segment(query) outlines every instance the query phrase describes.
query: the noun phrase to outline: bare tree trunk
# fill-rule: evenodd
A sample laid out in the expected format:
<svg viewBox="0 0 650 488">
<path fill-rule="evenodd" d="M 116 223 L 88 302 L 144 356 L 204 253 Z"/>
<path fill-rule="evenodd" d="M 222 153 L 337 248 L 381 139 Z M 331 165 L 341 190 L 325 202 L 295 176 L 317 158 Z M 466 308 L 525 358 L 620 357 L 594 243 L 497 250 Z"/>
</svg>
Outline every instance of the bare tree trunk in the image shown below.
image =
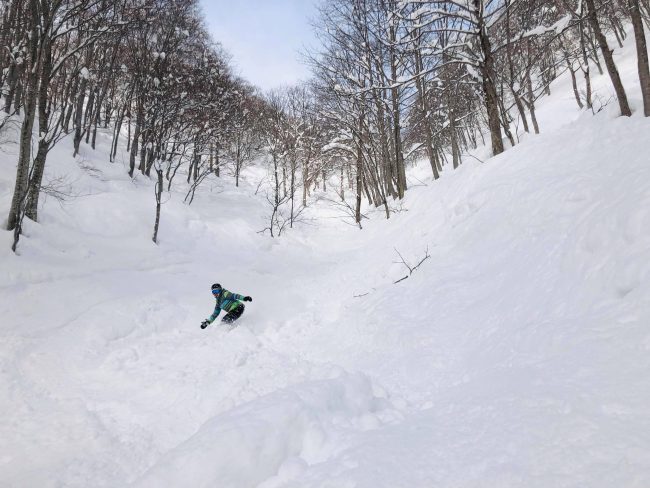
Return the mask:
<svg viewBox="0 0 650 488">
<path fill-rule="evenodd" d="M 535 100 L 530 73 L 530 70 L 527 70 L 526 75 L 526 81 L 528 97 L 527 104 L 530 113 L 533 126 L 535 134 L 539 134 L 540 132 L 535 110 Z"/>
<path fill-rule="evenodd" d="M 287 183 L 286 162 L 286 158 L 287 157 L 283 158 L 282 173 L 282 180 L 283 194 L 283 198 L 286 198 L 288 193 L 287 188 Z"/>
<path fill-rule="evenodd" d="M 421 74 L 424 70 L 420 45 L 415 48 L 414 54 L 416 71 L 416 87 L 417 89 L 421 115 L 424 128 L 425 141 L 425 147 L 435 181 L 440 177 L 435 160 L 435 155 L 433 147 L 431 131 L 431 126 L 429 118 L 429 112 L 424 85 L 424 81 L 421 77 Z M 414 30 L 414 37 L 419 37 L 419 30 Z"/>
<path fill-rule="evenodd" d="M 307 159 L 307 161 L 303 164 L 302 173 L 303 187 L 302 198 L 303 206 L 307 207 L 307 193 L 309 184 L 308 177 L 308 163 L 309 159 Z"/>
<path fill-rule="evenodd" d="M 150 175 L 151 169 L 154 163 L 156 155 L 156 151 L 153 146 L 152 146 L 147 149 L 146 158 L 146 165 L 144 174 L 149 177 Z"/>
<path fill-rule="evenodd" d="M 296 163 L 292 159 L 291 164 L 290 190 L 290 202 L 291 200 L 290 209 L 290 228 L 293 228 L 294 217 L 295 205 L 295 185 Z"/>
<path fill-rule="evenodd" d="M 363 131 L 363 116 L 359 117 L 357 149 L 356 162 L 356 195 L 355 218 L 356 223 L 357 223 L 361 229 L 361 208 L 362 190 L 363 165 L 362 142 L 361 135 Z"/>
<path fill-rule="evenodd" d="M 646 117 L 650 117 L 650 72 L 647 47 L 643 23 L 640 12 L 638 0 L 629 0 L 629 5 L 630 13 L 634 30 L 635 41 L 637 53 L 637 60 L 638 72 L 643 99 L 644 113 Z"/>
<path fill-rule="evenodd" d="M 84 115 L 84 122 L 83 122 L 85 129 L 85 143 L 88 144 L 90 139 L 90 129 L 92 126 L 92 121 L 91 119 L 95 109 L 95 104 L 97 92 L 96 86 L 90 90 L 90 94 L 89 98 Z"/>
<path fill-rule="evenodd" d="M 81 81 L 79 87 L 79 91 L 76 104 L 76 108 L 74 120 L 75 132 L 73 141 L 74 149 L 73 158 L 79 153 L 80 145 L 83 135 L 82 129 L 83 125 L 82 124 L 83 108 L 85 97 L 86 86 L 88 82 L 87 78 L 84 77 Z"/>
<path fill-rule="evenodd" d="M 384 180 L 383 184 L 386 188 L 386 192 L 396 199 L 398 193 L 393 183 L 393 169 L 391 162 L 390 150 L 388 141 L 389 137 L 386 127 L 384 108 L 382 90 L 375 94 L 375 102 L 377 109 L 378 131 L 379 131 L 380 147 L 381 160 L 383 168 Z"/>
<path fill-rule="evenodd" d="M 614 34 L 620 49 L 624 48 L 623 39 L 620 33 L 619 32 L 618 28 L 614 25 L 612 31 L 613 29 Z"/>
<path fill-rule="evenodd" d="M 576 77 L 575 72 L 570 61 L 569 60 L 567 55 L 565 53 L 565 58 L 568 69 L 571 75 L 572 85 L 574 96 L 577 104 L 581 110 L 584 106 L 581 100 L 577 85 L 577 81 Z"/>
<path fill-rule="evenodd" d="M 590 75 L 589 59 L 587 53 L 587 49 L 585 39 L 585 30 L 581 20 L 580 27 L 580 44 L 582 61 L 581 62 L 581 68 L 585 82 L 585 102 L 588 109 L 592 110 L 592 100 L 591 95 L 592 95 Z"/>
<path fill-rule="evenodd" d="M 18 71 L 18 67 L 14 60 L 12 61 L 9 70 L 6 82 L 9 88 L 5 97 L 5 107 L 4 109 L 7 114 L 11 113 L 11 107 L 12 107 L 16 91 L 19 80 Z"/>
<path fill-rule="evenodd" d="M 612 29 L 615 35 L 617 41 L 621 50 L 624 46 L 623 42 L 626 37 L 625 31 L 623 27 L 616 14 L 615 10 L 610 2 L 606 2 L 605 5 L 605 12 L 611 24 Z"/>
<path fill-rule="evenodd" d="M 91 146 L 94 151 L 96 147 L 96 141 L 97 127 L 100 119 L 101 109 L 108 90 L 108 86 L 113 70 L 117 56 L 118 51 L 117 44 L 113 47 L 113 52 L 107 72 L 103 74 L 104 80 L 100 88 L 97 101 L 97 106 L 93 117 L 89 126 L 89 132 L 91 125 L 93 128 L 92 141 Z M 106 114 L 106 126 L 108 126 L 108 114 Z"/>
<path fill-rule="evenodd" d="M 15 96 L 14 100 L 15 112 L 17 115 L 21 115 L 21 110 L 24 102 L 23 97 L 23 93 L 25 89 L 23 82 L 19 79 L 17 84 Z"/>
<path fill-rule="evenodd" d="M 604 74 L 599 58 L 598 53 L 598 48 L 595 43 L 592 36 L 589 35 L 585 37 L 589 43 L 589 48 L 587 51 L 588 58 L 592 60 L 596 66 L 598 70 L 600 75 Z"/>
<path fill-rule="evenodd" d="M 450 139 L 452 152 L 452 156 L 453 168 L 456 169 L 460 166 L 461 162 L 456 123 L 455 117 L 454 110 L 450 108 L 449 113 L 449 125 Z"/>
<path fill-rule="evenodd" d="M 129 153 L 131 149 L 131 116 L 132 118 L 131 111 L 130 102 L 129 100 L 129 105 L 127 117 L 127 145 L 126 149 Z"/>
<path fill-rule="evenodd" d="M 510 2 L 506 0 L 506 39 L 509 39 L 506 43 L 506 51 L 509 75 L 509 81 L 508 85 L 512 94 L 524 128 L 525 132 L 529 133 L 529 127 L 523 104 L 520 97 L 515 88 L 515 83 L 516 81 L 514 71 L 514 65 L 512 57 L 512 43 L 508 41 L 511 39 L 510 24 Z"/>
<path fill-rule="evenodd" d="M 11 113 L 11 108 L 15 99 L 16 101 L 16 111 L 19 107 L 19 101 L 15 98 L 20 84 L 20 71 L 16 61 L 12 57 L 10 64 L 8 75 L 5 81 L 9 88 L 6 95 L 5 102 L 5 111 L 7 114 Z M 25 13 L 22 9 L 23 3 L 21 0 L 12 0 L 7 12 L 7 16 L 4 20 L 6 25 L 15 27 L 16 18 Z M 0 39 L 0 45 L 5 46 L 8 52 L 10 41 L 9 43 L 10 32 L 6 32 L 7 36 L 3 35 Z M 2 85 L 1 80 L 0 85 Z"/>
<path fill-rule="evenodd" d="M 139 157 L 140 159 L 138 168 L 142 174 L 146 174 L 146 161 L 147 149 L 150 143 L 151 135 L 151 124 L 145 130 L 141 130 L 140 135 L 141 142 L 140 145 L 140 152 Z"/>
<path fill-rule="evenodd" d="M 531 120 L 535 134 L 539 134 L 539 127 L 535 110 L 535 98 L 531 76 L 531 66 L 529 65 L 525 71 L 525 79 L 527 95 L 524 99 L 531 116 Z M 527 40 L 526 45 L 528 59 L 532 59 L 530 44 L 530 40 Z M 575 77 L 572 70 L 572 76 L 574 83 L 574 88 L 577 96 L 577 88 L 575 85 Z M 571 71 L 571 66 L 568 67 Z M 579 97 L 577 99 L 579 102 Z"/>
<path fill-rule="evenodd" d="M 482 78 L 482 83 L 488 120 L 488 124 L 490 131 L 492 149 L 493 155 L 498 155 L 504 151 L 503 141 L 502 140 L 497 91 L 493 81 L 494 61 L 491 46 L 486 27 L 483 21 L 482 6 L 481 0 L 473 0 L 475 14 L 477 19 L 480 19 L 477 26 L 479 34 L 479 40 L 483 61 L 480 65 L 480 70 Z"/>
<path fill-rule="evenodd" d="M 47 137 L 50 113 L 48 109 L 48 90 L 50 83 L 52 68 L 52 41 L 49 36 L 49 32 L 43 33 L 43 40 L 41 44 L 41 59 L 40 82 L 38 93 L 39 137 L 38 148 L 33 164 L 32 174 L 30 179 L 25 209 L 25 215 L 34 221 L 37 220 L 39 198 L 47 155 L 49 151 L 50 147 Z M 49 11 L 45 8 L 42 13 L 46 18 L 49 17 Z"/>
<path fill-rule="evenodd" d="M 391 89 L 390 87 L 392 110 L 393 136 L 393 143 L 397 173 L 397 187 L 398 197 L 402 199 L 407 189 L 406 174 L 401 136 L 400 115 L 400 97 L 398 85 L 397 68 L 397 59 L 395 45 L 397 42 L 397 37 L 396 28 L 391 21 L 388 28 L 390 41 L 389 52 L 391 79 Z M 395 10 L 395 1 L 391 0 L 390 3 L 391 10 Z"/>
<path fill-rule="evenodd" d="M 511 144 L 511 146 L 515 146 L 516 142 L 515 141 L 512 133 L 509 127 L 510 123 L 509 116 L 503 104 L 503 98 L 498 96 L 497 100 L 501 117 L 502 125 L 507 136 Z"/>
<path fill-rule="evenodd" d="M 31 28 L 29 45 L 30 55 L 30 63 L 27 70 L 27 81 L 25 97 L 25 112 L 21 128 L 15 186 L 6 229 L 14 231 L 14 242 L 12 247 L 15 251 L 21 231 L 21 225 L 25 200 L 28 187 L 31 155 L 32 134 L 35 118 L 37 101 L 39 46 L 40 41 L 39 30 L 38 6 L 36 0 L 31 0 L 30 5 L 31 18 L 29 19 Z"/>
<path fill-rule="evenodd" d="M 215 175 L 220 178 L 220 166 L 219 149 L 220 147 L 218 142 L 215 146 Z"/>
<path fill-rule="evenodd" d="M 273 211 L 271 217 L 270 233 L 272 238 L 274 235 L 273 230 L 276 217 L 279 208 L 280 202 L 280 184 L 278 170 L 278 165 L 277 156 L 273 150 L 272 156 L 274 167 L 274 181 L 275 185 L 274 192 Z"/>
<path fill-rule="evenodd" d="M 196 153 L 196 163 L 194 167 L 194 170 L 193 181 L 197 181 L 199 177 L 202 159 L 202 147 L 200 147 L 198 151 Z"/>
<path fill-rule="evenodd" d="M 162 169 L 157 167 L 156 169 L 157 177 L 157 181 L 155 190 L 156 194 L 156 215 L 155 219 L 154 230 L 152 239 L 154 243 L 158 244 L 158 234 L 160 218 L 161 203 L 161 199 L 163 186 L 163 173 Z"/>
<path fill-rule="evenodd" d="M 129 176 L 133 179 L 135 168 L 135 164 L 138 151 L 138 145 L 142 126 L 144 117 L 144 108 L 141 100 L 138 96 L 137 107 L 136 124 L 133 133 L 133 137 L 131 141 L 129 164 Z M 129 123 L 130 125 L 130 118 Z"/>
<path fill-rule="evenodd" d="M 67 107 L 65 116 L 62 121 L 63 129 L 65 133 L 69 133 L 70 122 L 75 106 L 75 96 L 77 92 L 78 88 L 79 82 L 78 78 L 75 78 L 70 87 L 70 91 L 68 95 L 69 102 Z"/>
<path fill-rule="evenodd" d="M 390 91 L 394 92 L 392 96 L 393 122 L 393 141 L 395 156 L 395 160 L 397 171 L 397 190 L 399 199 L 403 198 L 407 188 L 405 166 L 401 138 L 400 118 L 398 101 L 397 88 L 394 88 Z"/>
<path fill-rule="evenodd" d="M 588 18 L 604 59 L 609 74 L 615 90 L 618 99 L 621 115 L 626 116 L 631 116 L 631 112 L 625 91 L 618 71 L 613 58 L 612 52 L 609 48 L 605 37 L 600 27 L 597 16 L 594 0 L 585 0 L 588 11 Z"/>
<path fill-rule="evenodd" d="M 198 153 L 196 145 L 196 141 L 195 139 L 193 152 L 191 162 L 188 170 L 187 181 L 188 184 L 192 178 L 195 182 L 196 180 L 198 172 L 198 167 L 200 159 L 200 155 Z"/>
<path fill-rule="evenodd" d="M 113 134 L 113 139 L 111 147 L 111 151 L 109 157 L 109 161 L 112 162 L 114 161 L 116 156 L 118 145 L 119 137 L 128 102 L 125 102 L 119 112 L 116 118 L 115 123 Z"/>
<path fill-rule="evenodd" d="M 522 100 L 512 85 L 509 87 L 513 96 L 513 98 L 523 124 L 524 130 L 526 133 L 530 132 L 527 118 Z"/>
</svg>

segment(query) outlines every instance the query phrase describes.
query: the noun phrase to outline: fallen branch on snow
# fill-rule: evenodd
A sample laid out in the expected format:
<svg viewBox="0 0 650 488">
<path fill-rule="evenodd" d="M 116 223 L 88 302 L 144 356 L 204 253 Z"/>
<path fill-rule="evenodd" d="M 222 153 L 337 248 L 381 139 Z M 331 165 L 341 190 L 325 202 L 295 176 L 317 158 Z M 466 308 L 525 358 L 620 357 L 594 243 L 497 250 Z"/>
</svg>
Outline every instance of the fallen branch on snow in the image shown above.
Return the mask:
<svg viewBox="0 0 650 488">
<path fill-rule="evenodd" d="M 396 247 L 395 251 L 400 258 L 400 261 L 396 261 L 393 263 L 399 264 L 403 264 L 409 270 L 409 274 L 401 278 L 394 282 L 394 285 L 408 278 L 424 261 L 430 257 L 428 250 L 428 245 L 425 251 L 425 255 L 416 265 L 412 266 L 406 261 Z"/>
</svg>

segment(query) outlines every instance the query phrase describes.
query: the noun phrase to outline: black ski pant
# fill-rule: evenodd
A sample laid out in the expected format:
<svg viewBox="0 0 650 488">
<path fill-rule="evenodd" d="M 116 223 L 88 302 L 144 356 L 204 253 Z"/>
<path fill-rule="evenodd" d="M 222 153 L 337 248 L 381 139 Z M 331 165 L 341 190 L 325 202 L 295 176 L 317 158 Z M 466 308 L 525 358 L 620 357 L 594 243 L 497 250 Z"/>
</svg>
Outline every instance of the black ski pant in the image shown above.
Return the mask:
<svg viewBox="0 0 650 488">
<path fill-rule="evenodd" d="M 234 309 L 229 312 L 223 317 L 222 322 L 227 323 L 231 323 L 235 321 L 239 318 L 240 318 L 244 311 L 245 307 L 243 304 L 239 303 Z"/>
</svg>

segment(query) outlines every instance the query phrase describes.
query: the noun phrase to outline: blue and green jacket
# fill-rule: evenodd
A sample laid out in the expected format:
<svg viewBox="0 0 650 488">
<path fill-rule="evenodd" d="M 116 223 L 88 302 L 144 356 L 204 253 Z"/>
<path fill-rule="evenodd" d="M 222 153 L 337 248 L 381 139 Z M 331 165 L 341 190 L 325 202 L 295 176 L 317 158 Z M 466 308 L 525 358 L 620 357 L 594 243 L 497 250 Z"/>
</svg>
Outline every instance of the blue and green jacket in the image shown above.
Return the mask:
<svg viewBox="0 0 650 488">
<path fill-rule="evenodd" d="M 221 292 L 217 298 L 216 296 L 216 305 L 214 310 L 211 316 L 207 319 L 210 324 L 217 318 L 220 313 L 222 309 L 227 312 L 231 311 L 236 307 L 241 304 L 241 300 L 244 300 L 244 295 L 233 293 L 225 289 L 221 289 Z"/>
</svg>

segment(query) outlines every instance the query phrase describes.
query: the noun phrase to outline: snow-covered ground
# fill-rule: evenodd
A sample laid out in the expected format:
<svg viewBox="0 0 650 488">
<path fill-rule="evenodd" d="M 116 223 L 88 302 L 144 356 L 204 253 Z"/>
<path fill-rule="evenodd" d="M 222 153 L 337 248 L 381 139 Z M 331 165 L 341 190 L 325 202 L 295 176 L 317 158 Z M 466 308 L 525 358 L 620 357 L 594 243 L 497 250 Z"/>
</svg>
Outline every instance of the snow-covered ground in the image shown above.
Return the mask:
<svg viewBox="0 0 650 488">
<path fill-rule="evenodd" d="M 539 101 L 540 134 L 483 163 L 468 157 L 461 168 L 432 183 L 425 164 L 411 170 L 412 184 L 400 211 L 384 221 L 381 210 L 372 212 L 362 231 L 331 218 L 300 227 L 275 240 L 260 234 L 267 212 L 252 173 L 241 189 L 216 179 L 201 190 L 191 208 L 176 193 L 164 204 L 159 247 L 150 242 L 155 205 L 151 181 L 144 178 L 128 179 L 122 160 L 112 165 L 105 160 L 109 140 L 106 134 L 95 154 L 88 147 L 76 161 L 66 143 L 55 150 L 47 170 L 50 181 L 67 174 L 63 189 L 79 196 L 63 204 L 47 200 L 39 224 L 28 224 L 18 257 L 10 251 L 11 233 L 0 231 L 0 485 L 10 487 L 330 487 L 334 488 L 521 487 L 650 487 L 650 166 L 647 154 L 650 119 L 616 117 L 615 102 L 595 116 L 577 111 L 567 76 L 554 82 L 552 96 Z M 198 327 L 215 305 L 209 289 L 213 282 L 254 297 L 238 327 L 228 332 L 217 322 L 205 331 Z M 11 196 L 15 147 L 3 146 L 0 156 L 0 210 L 6 215 Z M 633 47 L 617 60 L 634 104 L 640 106 Z M 393 284 L 406 273 L 396 249 L 413 265 L 423 258 L 427 249 L 430 256 L 407 280 Z M 606 77 L 597 78 L 594 86 L 605 100 L 610 90 Z M 311 216 L 332 215 L 323 202 L 311 208 Z"/>
</svg>

